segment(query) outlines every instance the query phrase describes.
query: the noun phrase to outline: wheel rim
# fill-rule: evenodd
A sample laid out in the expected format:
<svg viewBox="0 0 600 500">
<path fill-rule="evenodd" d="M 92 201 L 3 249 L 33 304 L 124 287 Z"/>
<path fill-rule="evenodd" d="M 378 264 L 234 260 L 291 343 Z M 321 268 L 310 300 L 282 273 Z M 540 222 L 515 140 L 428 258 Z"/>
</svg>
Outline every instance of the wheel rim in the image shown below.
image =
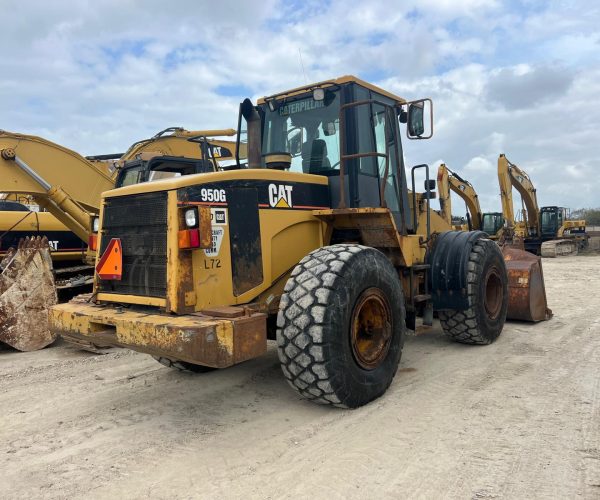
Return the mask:
<svg viewBox="0 0 600 500">
<path fill-rule="evenodd" d="M 378 288 L 369 288 L 360 295 L 353 310 L 351 324 L 351 342 L 353 354 L 356 361 L 363 369 L 372 370 L 379 366 L 386 357 L 391 343 L 392 329 L 391 309 L 384 294 Z"/>
<path fill-rule="evenodd" d="M 487 314 L 490 319 L 495 319 L 499 314 L 502 306 L 503 290 L 502 282 L 499 271 L 496 267 L 492 267 L 488 272 L 485 278 L 485 309 Z"/>
</svg>

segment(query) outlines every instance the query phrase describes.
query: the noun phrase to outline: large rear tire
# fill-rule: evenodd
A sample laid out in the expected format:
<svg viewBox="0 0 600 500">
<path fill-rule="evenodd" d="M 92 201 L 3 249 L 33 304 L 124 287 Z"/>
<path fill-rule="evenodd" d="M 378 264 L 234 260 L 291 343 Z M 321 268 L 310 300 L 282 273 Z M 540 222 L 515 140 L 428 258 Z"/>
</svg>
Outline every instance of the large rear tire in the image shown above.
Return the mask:
<svg viewBox="0 0 600 500">
<path fill-rule="evenodd" d="M 381 396 L 387 389 L 395 376 L 400 359 L 405 335 L 405 315 L 404 300 L 398 274 L 386 256 L 376 249 L 352 244 L 340 244 L 319 249 L 312 252 L 297 265 L 287 283 L 281 299 L 277 323 L 278 353 L 284 375 L 292 387 L 304 397 L 317 403 L 348 408 L 359 407 Z"/>
<path fill-rule="evenodd" d="M 474 243 L 469 256 L 467 275 L 467 287 L 469 307 L 465 310 L 447 310 L 439 312 L 439 318 L 444 331 L 449 337 L 458 342 L 468 344 L 490 344 L 496 340 L 502 331 L 506 317 L 508 305 L 508 278 L 502 254 L 497 244 L 487 239 L 480 239 Z"/>
</svg>

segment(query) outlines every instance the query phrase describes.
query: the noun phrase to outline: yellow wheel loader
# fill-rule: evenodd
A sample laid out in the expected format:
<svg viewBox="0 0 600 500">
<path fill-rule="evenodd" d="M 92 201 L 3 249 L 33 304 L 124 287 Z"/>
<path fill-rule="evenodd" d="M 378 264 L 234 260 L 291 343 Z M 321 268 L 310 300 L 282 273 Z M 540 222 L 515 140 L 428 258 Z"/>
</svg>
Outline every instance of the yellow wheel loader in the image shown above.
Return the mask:
<svg viewBox="0 0 600 500">
<path fill-rule="evenodd" d="M 477 194 L 474 188 L 470 183 L 448 168 L 445 164 L 441 164 L 438 170 L 438 185 L 440 205 L 440 214 L 449 225 L 452 217 L 451 204 L 451 190 L 457 194 L 464 200 L 468 210 L 467 215 L 468 227 L 455 227 L 455 229 L 481 229 L 490 236 L 500 236 L 493 239 L 499 244 L 504 257 L 508 273 L 508 300 L 507 319 L 511 319 L 537 322 L 550 319 L 553 312 L 548 308 L 541 259 L 525 251 L 522 238 L 509 237 L 509 228 L 504 228 L 502 223 L 499 228 L 489 231 L 487 225 L 492 218 L 490 213 L 482 214 Z M 503 196 L 503 206 L 508 206 L 512 211 L 512 199 L 508 200 Z"/>
<path fill-rule="evenodd" d="M 61 297 L 73 297 L 73 291 L 92 284 L 95 255 L 95 226 L 99 212 L 101 193 L 117 186 L 194 173 L 213 171 L 235 158 L 235 142 L 206 137 L 214 135 L 233 136 L 236 130 L 187 131 L 180 128 L 170 128 L 149 139 L 136 143 L 124 154 L 84 158 L 75 152 L 38 137 L 1 131 L 0 136 L 0 192 L 4 193 L 0 208 L 0 267 L 2 283 L 0 290 L 0 341 L 20 350 L 36 350 L 54 341 L 46 322 L 30 322 L 30 304 L 46 304 L 46 308 L 55 302 L 47 302 L 46 286 L 37 286 L 31 275 L 37 273 L 42 284 L 52 280 Z M 25 238 L 35 238 L 25 245 L 21 242 Z M 12 200 L 27 201 L 27 205 Z"/>
<path fill-rule="evenodd" d="M 396 374 L 407 328 L 414 329 L 417 315 L 430 325 L 435 310 L 448 337 L 465 344 L 491 344 L 503 330 L 508 302 L 507 271 L 499 247 L 479 231 L 448 231 L 442 218 L 429 208 L 435 181 L 429 179 L 428 165 L 413 166 L 410 191 L 403 163 L 401 129 L 412 139 L 427 139 L 433 134 L 432 103 L 428 98 L 410 102 L 355 77 L 345 76 L 265 97 L 255 105 L 247 98 L 240 106 L 239 129 L 247 129 L 248 162 L 230 170 L 130 186 L 103 193 L 99 226 L 94 295 L 54 306 L 50 311 L 51 329 L 70 340 L 128 348 L 148 354 L 174 368 L 201 371 L 231 366 L 266 353 L 267 340 L 276 340 L 283 376 L 302 397 L 317 403 L 348 408 L 358 407 L 384 394 Z M 425 171 L 424 192 L 417 192 L 414 179 L 417 171 Z"/>
</svg>

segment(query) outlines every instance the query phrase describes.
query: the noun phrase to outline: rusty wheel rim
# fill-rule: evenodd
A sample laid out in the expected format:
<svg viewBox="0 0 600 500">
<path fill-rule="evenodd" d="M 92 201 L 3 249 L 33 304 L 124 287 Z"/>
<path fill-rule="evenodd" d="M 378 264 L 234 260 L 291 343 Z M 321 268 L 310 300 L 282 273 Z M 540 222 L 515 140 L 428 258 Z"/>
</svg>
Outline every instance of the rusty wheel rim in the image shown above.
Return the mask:
<svg viewBox="0 0 600 500">
<path fill-rule="evenodd" d="M 499 315 L 502 305 L 503 291 L 502 282 L 499 271 L 496 267 L 492 267 L 485 276 L 484 301 L 485 309 L 487 314 L 490 319 L 494 319 Z"/>
<path fill-rule="evenodd" d="M 369 288 L 360 295 L 353 310 L 351 322 L 351 344 L 354 357 L 356 361 L 363 369 L 372 370 L 378 367 L 386 357 L 391 343 L 392 329 L 391 309 L 384 294 L 378 288 Z"/>
</svg>

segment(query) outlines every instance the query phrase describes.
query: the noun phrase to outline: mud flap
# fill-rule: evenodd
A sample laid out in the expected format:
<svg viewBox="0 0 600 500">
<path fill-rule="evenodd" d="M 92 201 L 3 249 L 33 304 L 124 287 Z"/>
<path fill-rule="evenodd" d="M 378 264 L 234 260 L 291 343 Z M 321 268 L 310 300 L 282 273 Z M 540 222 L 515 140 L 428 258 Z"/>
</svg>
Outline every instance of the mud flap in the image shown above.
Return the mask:
<svg viewBox="0 0 600 500">
<path fill-rule="evenodd" d="M 50 333 L 48 319 L 48 308 L 57 303 L 57 297 L 49 245 L 46 238 L 35 237 L 20 240 L 17 250 L 11 249 L 0 264 L 0 341 L 20 351 L 31 351 L 40 349 L 50 344 L 56 339 L 56 334 Z"/>
<path fill-rule="evenodd" d="M 479 239 L 487 237 L 486 233 L 479 231 L 447 231 L 437 235 L 429 252 L 427 260 L 431 267 L 430 276 L 430 287 L 434 310 L 466 310 L 469 306 L 467 288 L 467 275 L 469 259 L 472 247 Z"/>
<path fill-rule="evenodd" d="M 552 311 L 548 308 L 541 262 L 541 258 L 523 250 L 505 245 L 502 250 L 508 273 L 509 299 L 507 319 L 511 319 L 536 322 L 551 319 Z"/>
</svg>

